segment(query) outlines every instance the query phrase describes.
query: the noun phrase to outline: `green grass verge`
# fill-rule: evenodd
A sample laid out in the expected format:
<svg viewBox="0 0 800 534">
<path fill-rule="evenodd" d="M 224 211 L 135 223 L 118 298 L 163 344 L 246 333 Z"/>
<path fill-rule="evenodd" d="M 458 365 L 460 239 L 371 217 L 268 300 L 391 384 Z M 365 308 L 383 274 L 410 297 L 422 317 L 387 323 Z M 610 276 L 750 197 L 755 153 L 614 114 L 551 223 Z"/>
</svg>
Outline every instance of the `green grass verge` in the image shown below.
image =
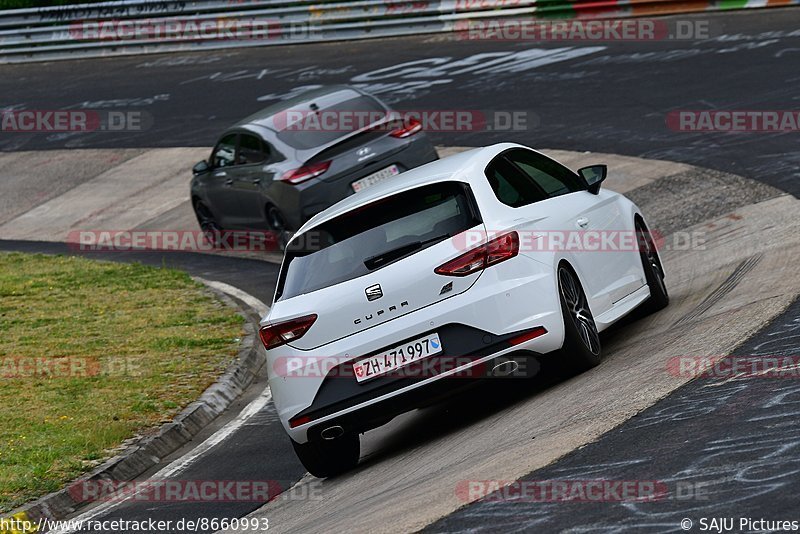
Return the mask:
<svg viewBox="0 0 800 534">
<path fill-rule="evenodd" d="M 29 500 L 58 489 L 98 463 L 125 440 L 174 416 L 215 380 L 235 356 L 243 329 L 243 319 L 183 272 L 134 264 L 121 264 L 71 257 L 0 253 L 0 469 L 0 513 L 5 513 Z"/>
</svg>

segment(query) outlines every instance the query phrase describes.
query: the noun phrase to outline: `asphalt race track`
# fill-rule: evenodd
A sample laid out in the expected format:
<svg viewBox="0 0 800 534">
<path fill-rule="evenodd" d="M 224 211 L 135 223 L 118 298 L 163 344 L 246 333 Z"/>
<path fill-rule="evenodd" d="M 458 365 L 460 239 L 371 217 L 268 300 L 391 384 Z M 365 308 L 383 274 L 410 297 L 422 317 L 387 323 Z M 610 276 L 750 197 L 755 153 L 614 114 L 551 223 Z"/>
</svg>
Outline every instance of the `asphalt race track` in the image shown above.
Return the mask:
<svg viewBox="0 0 800 534">
<path fill-rule="evenodd" d="M 0 151 L 32 151 L 65 148 L 132 148 L 212 145 L 221 129 L 263 106 L 308 86 L 343 83 L 360 85 L 400 109 L 446 109 L 527 112 L 528 129 L 430 133 L 437 145 L 482 145 L 505 140 L 569 150 L 613 153 L 688 163 L 744 176 L 800 198 L 800 133 L 692 133 L 668 129 L 665 116 L 674 110 L 796 110 L 800 43 L 800 8 L 681 17 L 709 22 L 710 39 L 688 41 L 531 43 L 457 40 L 449 36 L 429 36 L 348 43 L 6 66 L 0 67 L 0 109 L 104 109 L 142 112 L 151 119 L 145 131 L 80 134 L 0 134 Z M 404 522 L 433 532 L 562 530 L 583 531 L 680 531 L 682 518 L 759 516 L 771 519 L 798 519 L 796 496 L 800 487 L 800 437 L 797 424 L 800 388 L 796 380 L 692 380 L 671 393 L 597 439 L 550 464 L 529 470 L 527 480 L 608 478 L 698 483 L 704 495 L 649 503 L 550 503 L 476 502 L 433 522 Z M 536 383 L 532 390 L 491 385 L 482 393 L 486 406 L 460 398 L 417 421 L 402 421 L 395 426 L 407 432 L 355 474 L 367 481 L 387 465 L 478 424 L 499 435 L 507 431 L 493 415 L 510 407 L 516 411 L 533 397 L 551 398 L 575 385 L 550 378 Z M 274 480 L 287 489 L 303 477 L 303 470 L 292 454 L 269 403 L 204 457 L 181 474 L 184 479 L 223 480 Z M 130 252 L 95 257 L 176 266 L 198 276 L 231 284 L 269 303 L 277 268 L 255 260 L 195 254 Z M 747 339 L 732 352 L 743 355 L 799 355 L 800 307 L 796 301 L 767 326 L 739 331 Z M 262 503 L 126 503 L 111 510 L 98 510 L 99 517 L 131 518 L 236 517 L 255 511 Z M 370 511 L 385 498 L 412 493 L 421 473 L 435 478 L 438 465 L 407 463 L 408 481 L 398 473 L 390 482 L 403 489 L 372 493 L 369 484 L 362 487 Z M 356 521 L 360 508 L 337 509 L 333 500 L 314 526 L 320 531 L 374 524 Z M 788 295 L 797 293 L 800 277 L 786 256 L 774 263 L 786 267 L 768 291 L 783 285 Z M 3 241 L 0 249 L 63 253 L 62 245 Z M 298 487 L 321 487 L 324 495 L 336 496 L 347 480 L 316 482 L 305 478 Z M 614 330 L 609 340 L 621 355 L 633 351 L 624 331 Z M 296 508 L 284 500 L 263 513 L 283 517 Z M 766 213 L 743 213 L 758 219 L 764 232 L 773 232 Z M 616 379 L 625 382 L 626 367 L 615 352 Z M 729 273 L 720 257 L 717 284 L 723 284 Z M 692 268 L 680 267 L 677 278 L 692 282 Z M 584 398 L 587 412 L 606 400 Z M 478 415 L 453 417 L 466 404 Z M 690 330 L 692 326 L 676 316 L 671 326 Z M 486 454 L 497 453 L 489 440 L 483 442 Z M 359 503 L 353 493 L 343 493 L 347 503 Z M 259 399 L 255 390 L 238 405 Z M 547 446 L 546 434 L 530 436 Z M 711 293 L 714 287 L 693 288 Z"/>
<path fill-rule="evenodd" d="M 757 109 L 791 109 L 797 97 L 800 9 L 785 9 L 688 16 L 682 19 L 708 21 L 710 39 L 694 41 L 655 41 L 538 43 L 460 40 L 448 35 L 359 42 L 174 55 L 154 55 L 115 59 L 4 66 L 0 87 L 0 109 L 108 109 L 146 112 L 151 117 L 152 127 L 140 132 L 98 132 L 94 134 L 10 135 L 0 138 L 1 150 L 33 150 L 63 147 L 140 147 L 211 146 L 220 130 L 278 98 L 307 86 L 340 83 L 358 84 L 401 109 L 509 110 L 530 112 L 529 130 L 433 134 L 436 144 L 476 146 L 502 140 L 512 140 L 546 147 L 614 153 L 685 162 L 727 171 L 761 180 L 797 194 L 800 158 L 794 134 L 741 135 L 675 132 L 666 128 L 665 115 L 672 110 Z"/>
<path fill-rule="evenodd" d="M 656 480 L 686 488 L 670 497 L 649 502 L 556 503 L 492 502 L 492 498 L 466 507 L 426 528 L 425 532 L 509 532 L 569 530 L 573 532 L 681 531 L 680 521 L 687 518 L 697 524 L 699 517 L 745 517 L 789 520 L 798 518 L 796 496 L 800 488 L 798 476 L 800 433 L 796 421 L 799 389 L 795 380 L 762 380 L 751 378 L 742 380 L 697 380 L 674 392 L 671 396 L 637 415 L 599 440 L 526 477 L 527 481 L 604 479 L 613 480 Z M 737 349 L 734 354 L 752 356 L 795 356 L 800 349 L 800 303 L 796 302 L 783 317 Z"/>
</svg>

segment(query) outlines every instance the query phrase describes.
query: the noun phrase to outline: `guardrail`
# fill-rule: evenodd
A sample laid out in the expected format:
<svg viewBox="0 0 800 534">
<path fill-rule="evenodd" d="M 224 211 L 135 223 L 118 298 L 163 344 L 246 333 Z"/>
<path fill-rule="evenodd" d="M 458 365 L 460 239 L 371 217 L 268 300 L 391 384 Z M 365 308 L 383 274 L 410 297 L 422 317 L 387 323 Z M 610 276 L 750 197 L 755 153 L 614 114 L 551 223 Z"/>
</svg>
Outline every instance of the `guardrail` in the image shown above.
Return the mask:
<svg viewBox="0 0 800 534">
<path fill-rule="evenodd" d="M 166 52 L 358 39 L 454 31 L 462 28 L 470 19 L 524 17 L 541 19 L 578 17 L 583 18 L 610 18 L 798 4 L 800 0 L 648 0 L 389 0 L 382 1 L 348 0 L 309 1 L 304 0 L 119 0 L 99 3 L 0 11 L 0 63 L 7 63 Z"/>
</svg>

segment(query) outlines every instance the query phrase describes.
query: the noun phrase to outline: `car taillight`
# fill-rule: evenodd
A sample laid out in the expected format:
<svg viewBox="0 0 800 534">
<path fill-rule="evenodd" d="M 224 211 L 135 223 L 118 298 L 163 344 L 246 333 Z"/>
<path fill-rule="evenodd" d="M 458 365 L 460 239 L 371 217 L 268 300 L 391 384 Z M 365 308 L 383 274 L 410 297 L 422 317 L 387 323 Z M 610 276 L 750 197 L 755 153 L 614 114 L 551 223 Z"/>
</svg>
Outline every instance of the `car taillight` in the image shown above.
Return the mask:
<svg viewBox="0 0 800 534">
<path fill-rule="evenodd" d="M 510 232 L 494 239 L 461 255 L 454 259 L 436 268 L 434 272 L 438 274 L 450 276 L 466 276 L 516 256 L 519 251 L 519 237 L 517 232 Z"/>
<path fill-rule="evenodd" d="M 311 421 L 311 417 L 309 416 L 299 416 L 301 417 L 296 417 L 289 420 L 289 424 L 290 428 L 295 428 L 295 427 L 303 425 Z"/>
<path fill-rule="evenodd" d="M 422 130 L 422 125 L 418 119 L 410 118 L 405 120 L 403 126 L 400 127 L 390 132 L 390 135 L 397 138 L 405 138 L 415 134 Z"/>
<path fill-rule="evenodd" d="M 313 314 L 278 323 L 266 325 L 260 328 L 259 333 L 262 342 L 266 349 L 271 349 L 298 339 L 303 336 L 317 319 L 317 314 Z"/>
<path fill-rule="evenodd" d="M 296 169 L 288 171 L 282 175 L 280 179 L 293 184 L 297 184 L 321 175 L 327 171 L 331 164 L 331 161 L 327 161 L 318 163 L 306 165 Z"/>
<path fill-rule="evenodd" d="M 509 340 L 510 345 L 518 345 L 526 342 L 541 336 L 548 333 L 546 329 L 542 326 L 539 326 L 528 331 Z"/>
</svg>

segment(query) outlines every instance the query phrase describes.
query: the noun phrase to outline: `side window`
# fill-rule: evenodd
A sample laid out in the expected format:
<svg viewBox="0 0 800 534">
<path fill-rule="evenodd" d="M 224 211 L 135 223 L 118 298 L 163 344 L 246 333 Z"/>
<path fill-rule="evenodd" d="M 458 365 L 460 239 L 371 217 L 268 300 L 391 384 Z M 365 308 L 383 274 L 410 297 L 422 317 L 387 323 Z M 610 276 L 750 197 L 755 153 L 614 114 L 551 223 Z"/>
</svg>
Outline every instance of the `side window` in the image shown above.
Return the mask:
<svg viewBox="0 0 800 534">
<path fill-rule="evenodd" d="M 515 164 L 550 197 L 566 194 L 587 189 L 573 172 L 551 159 L 535 152 L 523 149 L 515 149 L 506 153 L 506 157 Z"/>
<path fill-rule="evenodd" d="M 264 162 L 268 159 L 268 152 L 265 148 L 261 140 L 256 135 L 240 134 L 239 151 L 237 160 L 237 164 L 252 164 Z"/>
<path fill-rule="evenodd" d="M 237 134 L 229 134 L 222 138 L 217 145 L 212 155 L 211 160 L 212 166 L 215 168 L 233 166 L 235 154 Z"/>
<path fill-rule="evenodd" d="M 489 183 L 499 201 L 511 207 L 518 207 L 530 204 L 548 198 L 546 193 L 528 176 L 521 171 L 503 155 L 499 155 L 489 164 L 485 172 Z"/>
</svg>

